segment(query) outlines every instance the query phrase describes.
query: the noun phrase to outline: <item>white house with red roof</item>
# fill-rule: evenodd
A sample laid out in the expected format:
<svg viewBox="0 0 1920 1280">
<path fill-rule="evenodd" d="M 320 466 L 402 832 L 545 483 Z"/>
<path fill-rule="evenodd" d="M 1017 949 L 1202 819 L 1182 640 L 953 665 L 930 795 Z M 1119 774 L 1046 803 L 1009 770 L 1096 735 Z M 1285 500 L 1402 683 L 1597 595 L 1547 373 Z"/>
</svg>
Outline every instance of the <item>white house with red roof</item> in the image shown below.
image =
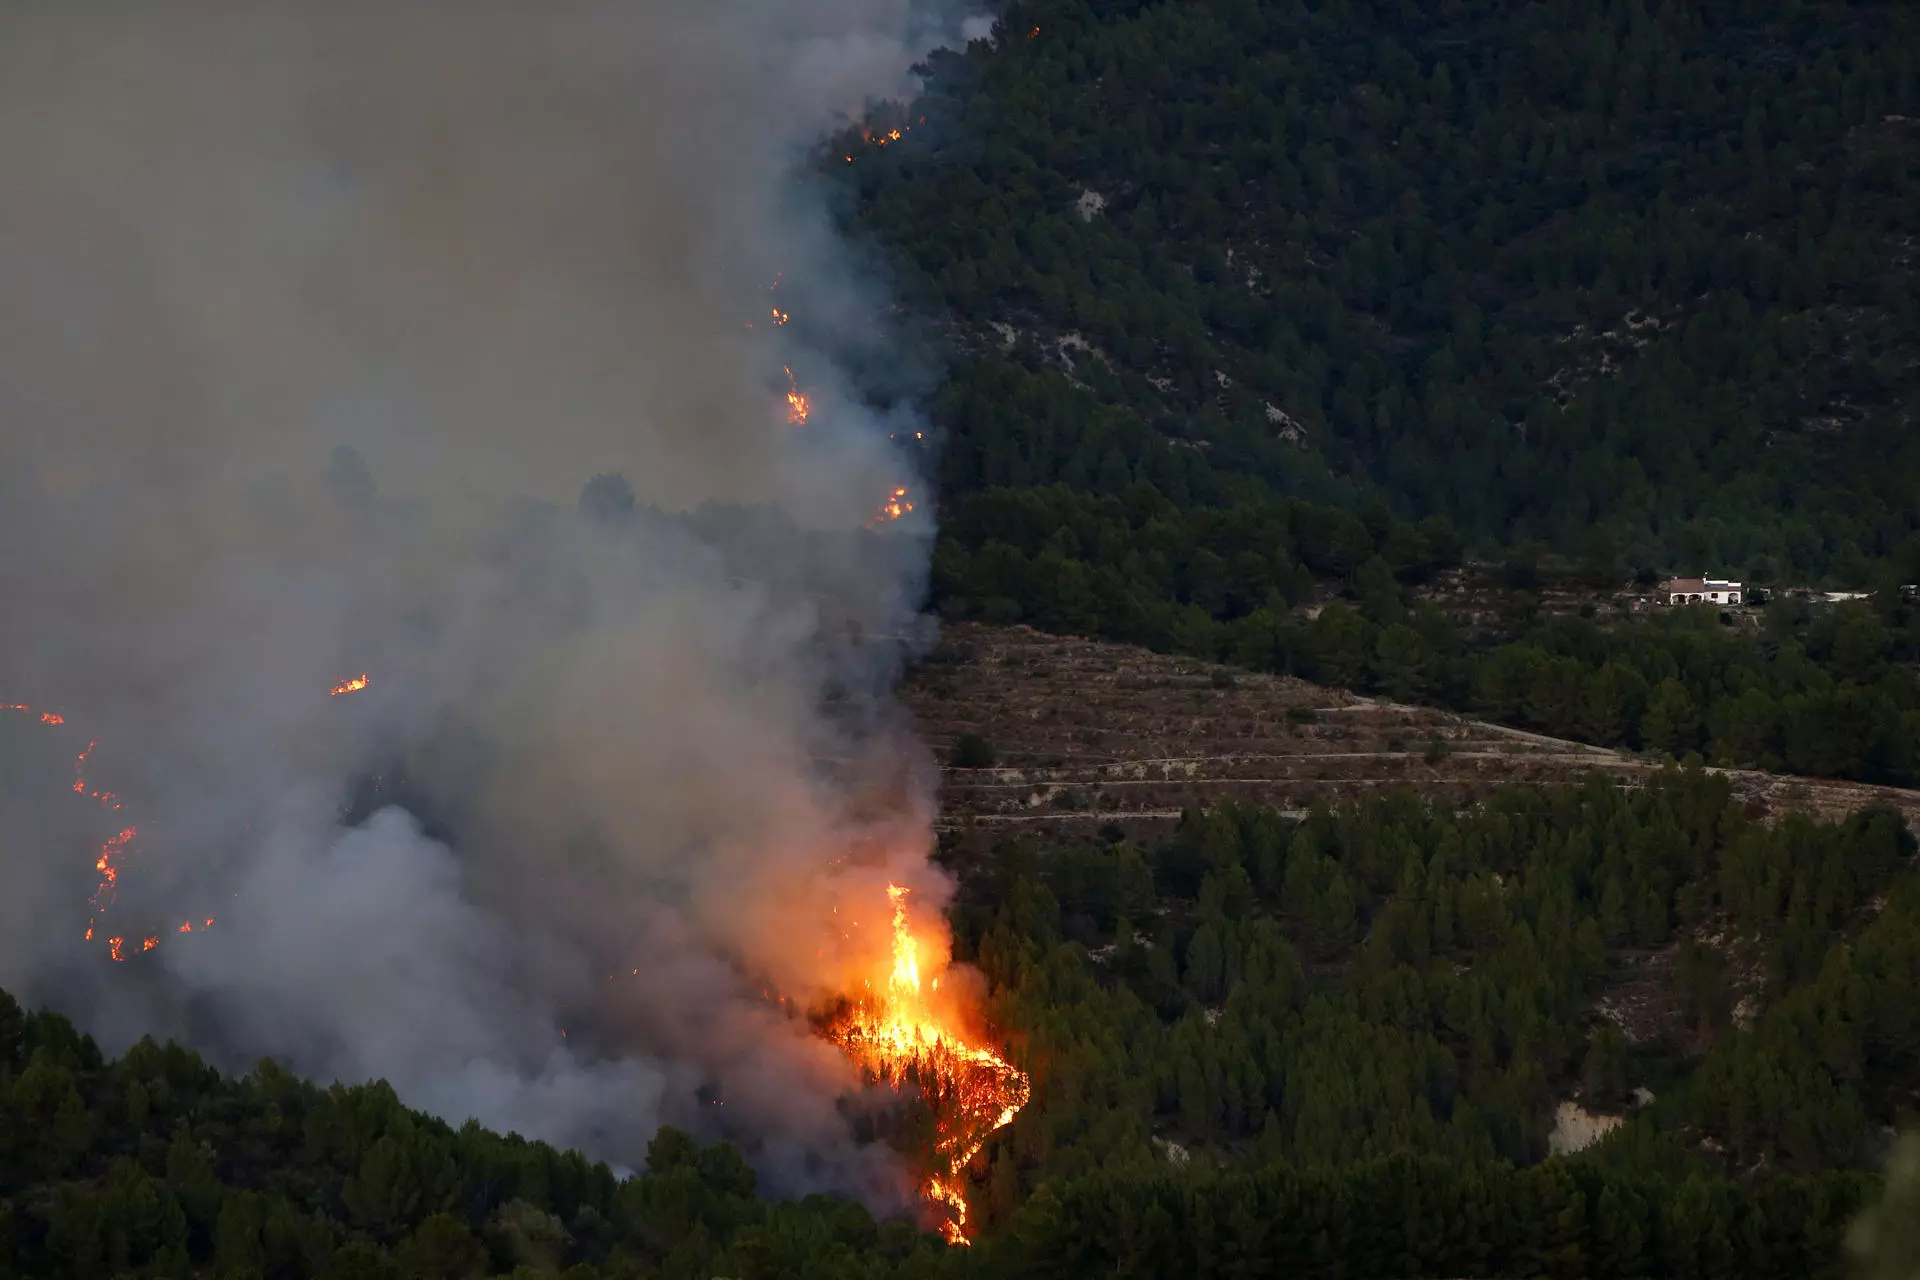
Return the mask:
<svg viewBox="0 0 1920 1280">
<path fill-rule="evenodd" d="M 1676 578 L 1668 581 L 1663 588 L 1669 605 L 1702 603 L 1736 605 L 1742 602 L 1743 590 L 1741 582 L 1699 578 Z"/>
</svg>

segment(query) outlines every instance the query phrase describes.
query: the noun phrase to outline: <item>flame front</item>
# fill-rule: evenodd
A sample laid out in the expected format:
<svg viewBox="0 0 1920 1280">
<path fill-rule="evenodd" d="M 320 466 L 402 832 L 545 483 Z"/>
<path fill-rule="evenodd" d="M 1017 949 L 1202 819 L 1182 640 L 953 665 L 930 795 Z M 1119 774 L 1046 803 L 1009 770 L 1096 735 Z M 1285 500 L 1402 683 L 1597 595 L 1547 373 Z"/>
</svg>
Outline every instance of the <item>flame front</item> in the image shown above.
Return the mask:
<svg viewBox="0 0 1920 1280">
<path fill-rule="evenodd" d="M 339 696 L 364 690 L 369 687 L 371 680 L 370 674 L 363 673 L 359 675 L 335 684 L 329 691 L 330 696 Z"/>
<path fill-rule="evenodd" d="M 991 1050 L 971 1043 L 930 1005 L 922 985 L 921 942 L 914 934 L 906 911 L 907 888 L 890 884 L 887 890 L 892 906 L 891 968 L 879 990 L 868 980 L 865 993 L 826 1033 L 870 1078 L 897 1086 L 913 1075 L 928 1087 L 940 1136 L 935 1151 L 946 1170 L 930 1177 L 920 1190 L 927 1200 L 945 1208 L 949 1216 L 941 1231 L 951 1243 L 966 1245 L 967 1202 L 961 1186 L 964 1169 L 992 1133 L 1009 1123 L 1030 1098 L 1029 1077 Z M 938 977 L 929 986 L 938 991 Z"/>
<path fill-rule="evenodd" d="M 128 824 L 100 844 L 93 865 L 99 880 L 88 900 L 92 913 L 83 932 L 83 940 L 92 943 L 101 924 L 101 918 L 117 897 L 123 861 L 138 850 L 139 828 Z M 75 755 L 72 793 L 96 801 L 104 810 L 117 811 L 124 807 L 115 792 L 90 789 L 86 776 L 90 757 L 99 744 L 95 738 Z M 10 711 L 35 716 L 40 724 L 57 728 L 67 726 L 66 716 L 56 712 L 35 712 L 25 703 L 0 703 L 0 712 Z M 122 934 L 106 938 L 110 958 L 119 963 L 127 958 L 126 939 Z M 371 677 L 364 675 L 336 686 L 331 691 L 336 694 L 367 687 Z M 152 951 L 160 945 L 161 935 L 153 934 L 141 938 L 140 951 Z M 183 922 L 176 931 L 180 933 L 195 932 L 191 922 Z M 203 928 L 212 928 L 215 919 L 206 917 Z"/>
</svg>

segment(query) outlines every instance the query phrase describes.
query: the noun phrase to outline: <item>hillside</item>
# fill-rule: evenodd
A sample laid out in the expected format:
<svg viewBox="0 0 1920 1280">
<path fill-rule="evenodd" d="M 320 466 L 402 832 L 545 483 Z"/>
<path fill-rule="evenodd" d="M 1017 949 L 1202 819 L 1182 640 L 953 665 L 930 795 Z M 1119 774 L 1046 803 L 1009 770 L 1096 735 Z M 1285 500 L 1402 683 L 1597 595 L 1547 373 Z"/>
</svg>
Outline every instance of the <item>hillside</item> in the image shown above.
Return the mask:
<svg viewBox="0 0 1920 1280">
<path fill-rule="evenodd" d="M 1920 22 L 1893 0 L 1822 0 L 1778 6 L 1533 3 L 1135 3 L 1023 0 L 1004 9 L 994 40 L 930 59 L 925 95 L 866 126 L 912 128 L 884 148 L 851 134 L 824 155 L 846 192 L 849 224 L 880 242 L 958 364 L 935 416 L 950 438 L 939 465 L 942 494 L 1062 482 L 1103 493 L 1145 480 L 1184 506 L 1262 487 L 1351 505 L 1372 494 L 1409 518 L 1444 516 L 1482 549 L 1542 540 L 1572 554 L 1622 555 L 1630 565 L 1861 578 L 1915 532 L 1920 443 L 1911 416 L 1919 347 L 1913 209 L 1920 206 Z"/>
<path fill-rule="evenodd" d="M 646 1280 L 1031 1277 L 1035 1280 L 1129 1274 L 1238 1275 L 1234 1255 L 1288 1263 L 1293 1274 L 1334 1280 L 1358 1267 L 1407 1274 L 1530 1275 L 1544 1255 L 1570 1266 L 1649 1268 L 1664 1275 L 1705 1249 L 1729 1267 L 1700 1275 L 1838 1275 L 1841 1231 L 1874 1191 L 1869 1179 L 1847 1175 L 1776 1179 L 1756 1190 L 1722 1178 L 1691 1177 L 1676 1200 L 1648 1193 L 1645 1181 L 1603 1169 L 1463 1170 L 1435 1160 L 1373 1160 L 1341 1170 L 1239 1172 L 1202 1176 L 1180 1169 L 1112 1169 L 1056 1182 L 1047 1195 L 1032 1197 L 1002 1235 L 970 1250 L 949 1249 L 902 1221 L 877 1222 L 863 1207 L 818 1195 L 797 1203 L 757 1198 L 754 1173 L 727 1144 L 704 1146 L 670 1127 L 654 1136 L 639 1175 L 618 1179 L 606 1166 L 470 1123 L 457 1129 L 401 1106 L 385 1084 L 319 1089 L 266 1064 L 243 1078 L 221 1078 L 188 1050 L 145 1042 L 113 1061 L 56 1013 L 28 1013 L 0 992 L 0 1277 L 273 1277 L 294 1280 L 476 1280 L 480 1277 Z M 1406 1211 L 1415 1202 L 1455 1225 L 1437 1233 Z"/>
<path fill-rule="evenodd" d="M 1631 786 L 1667 766 L 1655 757 L 1540 735 L 1449 713 L 1125 645 L 1049 635 L 1028 628 L 949 623 L 934 658 L 916 668 L 903 693 L 924 737 L 948 763 L 942 774 L 942 823 L 1021 827 L 1063 835 L 1114 822 L 1136 838 L 1160 835 L 1189 808 L 1242 800 L 1291 812 L 1402 787 L 1442 803 L 1468 803 L 1507 783 L 1577 785 L 1597 773 Z M 1897 809 L 1920 832 L 1920 792 L 1737 769 L 1718 769 L 1751 814 L 1802 812 L 1831 822 L 1873 805 Z M 963 734 L 983 738 L 994 754 L 991 766 L 954 767 L 953 748 Z"/>
<path fill-rule="evenodd" d="M 1617 1133 L 1594 1149 L 1603 1161 L 1643 1170 L 1821 1168 L 1870 1165 L 1920 1097 L 1920 1066 L 1905 1030 L 1867 1031 L 1919 975 L 1908 956 L 1920 793 L 1739 770 L 1695 769 L 1220 665 L 1016 628 L 953 625 L 904 690 L 925 736 L 943 752 L 943 855 L 962 878 L 956 925 L 994 981 L 1033 1058 L 1078 1081 L 1078 1101 L 1037 1095 L 1036 1114 L 1009 1138 L 1018 1163 L 1073 1136 L 1108 1160 L 1133 1158 L 1114 1117 L 1095 1129 L 1092 1115 L 1151 1104 L 1133 1140 L 1258 1164 L 1276 1157 L 1342 1162 L 1397 1149 L 1528 1162 Z M 1815 1040 L 1847 999 L 1864 1001 L 1850 1048 Z M 1341 1083 L 1339 1062 L 1369 1061 L 1363 1081 Z M 1128 1070 L 1156 1083 L 1138 1100 L 1126 1084 Z M 1792 1081 L 1753 1074 L 1771 1059 Z M 1852 973 L 1867 985 L 1840 996 Z"/>
</svg>

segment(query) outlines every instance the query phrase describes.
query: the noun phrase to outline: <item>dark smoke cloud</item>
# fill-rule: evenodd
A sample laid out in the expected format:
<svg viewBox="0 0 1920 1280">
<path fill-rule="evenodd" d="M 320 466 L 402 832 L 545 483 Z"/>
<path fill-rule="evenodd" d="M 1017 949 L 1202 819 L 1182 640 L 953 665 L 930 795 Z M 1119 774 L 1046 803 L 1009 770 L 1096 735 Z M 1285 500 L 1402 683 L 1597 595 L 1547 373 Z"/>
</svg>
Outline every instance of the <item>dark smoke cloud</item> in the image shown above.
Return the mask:
<svg viewBox="0 0 1920 1280">
<path fill-rule="evenodd" d="M 890 637 L 912 643 L 926 529 L 860 530 L 906 465 L 831 355 L 884 344 L 883 308 L 793 174 L 799 150 L 868 96 L 894 93 L 942 25 L 911 0 L 363 4 L 314 3 L 12 6 L 0 20 L 0 642 L 0 696 L 63 709 L 68 729 L 8 726 L 0 892 L 0 984 L 71 1009 L 112 1045 L 148 1032 L 183 1035 L 233 1065 L 264 1054 L 322 1078 L 390 1077 L 409 1102 L 633 1161 L 662 1120 L 741 1138 L 783 1189 L 833 1186 L 884 1195 L 887 1162 L 853 1143 L 837 1101 L 853 1084 L 840 1056 L 760 996 L 764 988 L 805 996 L 845 976 L 836 906 L 872 901 L 890 876 L 938 902 L 942 883 L 927 867 L 924 769 L 884 702 Z M 118 790 L 142 832 L 108 927 L 216 916 L 219 923 L 120 967 L 79 939 L 104 814 L 40 761 L 98 738 L 88 777 Z M 588 519 L 574 508 L 583 481 L 615 471 L 637 497 Z M 789 364 L 816 400 L 812 422 L 796 432 L 780 413 Z M 329 699 L 332 681 L 365 670 L 370 690 Z M 773 280 L 796 323 L 764 324 Z"/>
</svg>

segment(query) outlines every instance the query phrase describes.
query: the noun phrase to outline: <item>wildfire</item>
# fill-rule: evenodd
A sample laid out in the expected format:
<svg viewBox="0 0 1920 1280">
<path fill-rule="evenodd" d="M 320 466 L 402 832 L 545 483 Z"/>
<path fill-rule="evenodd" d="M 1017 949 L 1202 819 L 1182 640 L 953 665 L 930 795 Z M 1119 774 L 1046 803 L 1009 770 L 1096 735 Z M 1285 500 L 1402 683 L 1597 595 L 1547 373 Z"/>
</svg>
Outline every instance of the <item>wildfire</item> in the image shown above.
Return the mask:
<svg viewBox="0 0 1920 1280">
<path fill-rule="evenodd" d="M 1028 1077 L 990 1049 L 974 1045 L 929 1004 L 926 994 L 939 988 L 938 976 L 923 991 L 921 941 L 915 936 L 906 911 L 907 888 L 889 884 L 887 892 L 892 905 L 891 969 L 879 988 L 869 979 L 865 992 L 826 1033 L 870 1078 L 898 1086 L 910 1077 L 919 1080 L 935 1110 L 939 1138 L 935 1149 L 946 1170 L 930 1177 L 920 1190 L 928 1201 L 944 1207 L 949 1215 L 941 1230 L 951 1243 L 965 1245 L 968 1207 L 962 1185 L 963 1171 L 991 1134 L 1010 1122 L 1031 1097 Z"/>
<path fill-rule="evenodd" d="M 791 387 L 786 395 L 788 424 L 798 426 L 806 425 L 811 411 L 811 400 L 799 388 L 790 367 L 784 367 Z"/>
<path fill-rule="evenodd" d="M 103 843 L 96 858 L 95 867 L 101 878 L 95 892 L 90 900 L 96 911 L 104 911 L 115 895 L 120 871 L 114 862 L 122 854 L 126 852 L 138 834 L 137 827 L 128 826 Z"/>
<path fill-rule="evenodd" d="M 101 843 L 95 855 L 94 868 L 99 880 L 88 901 L 93 912 L 84 930 L 83 939 L 89 943 L 95 939 L 100 919 L 117 895 L 122 865 L 126 857 L 137 850 L 138 827 L 127 825 Z M 108 810 L 120 810 L 124 806 L 112 791 L 90 790 L 86 777 L 89 758 L 98 745 L 98 740 L 90 740 L 75 756 L 72 793 L 92 799 Z M 126 937 L 117 935 L 106 939 L 110 956 L 115 962 L 126 959 Z M 60 713 L 45 712 L 37 714 L 38 723 L 58 727 L 67 725 L 65 717 Z M 160 946 L 161 936 L 156 934 L 141 938 L 140 951 L 150 951 Z M 14 711 L 34 716 L 32 708 L 25 704 L 0 704 L 0 711 Z M 195 931 L 190 921 L 178 926 L 177 932 L 188 933 Z M 354 685 L 363 688 L 369 678 L 362 676 Z M 212 927 L 214 920 L 207 917 L 203 927 Z"/>
<path fill-rule="evenodd" d="M 861 142 L 866 145 L 883 147 L 901 140 L 906 132 L 910 132 L 913 124 L 905 124 L 879 131 L 865 126 L 860 130 Z M 842 157 L 846 163 L 853 163 L 855 158 L 852 154 L 846 154 Z M 927 120 L 923 114 L 915 123 L 924 124 Z"/>
<path fill-rule="evenodd" d="M 771 315 L 773 322 L 776 326 L 784 326 L 789 322 L 790 316 L 788 312 L 783 311 L 778 308 L 771 308 Z"/>
<path fill-rule="evenodd" d="M 370 674 L 364 673 L 354 677 L 340 682 L 334 685 L 329 691 L 330 696 L 339 696 L 364 690 L 369 687 L 371 680 Z"/>
<path fill-rule="evenodd" d="M 869 523 L 868 527 L 897 520 L 914 510 L 913 504 L 907 500 L 907 487 L 896 487 L 881 505 L 875 519 Z"/>
</svg>

